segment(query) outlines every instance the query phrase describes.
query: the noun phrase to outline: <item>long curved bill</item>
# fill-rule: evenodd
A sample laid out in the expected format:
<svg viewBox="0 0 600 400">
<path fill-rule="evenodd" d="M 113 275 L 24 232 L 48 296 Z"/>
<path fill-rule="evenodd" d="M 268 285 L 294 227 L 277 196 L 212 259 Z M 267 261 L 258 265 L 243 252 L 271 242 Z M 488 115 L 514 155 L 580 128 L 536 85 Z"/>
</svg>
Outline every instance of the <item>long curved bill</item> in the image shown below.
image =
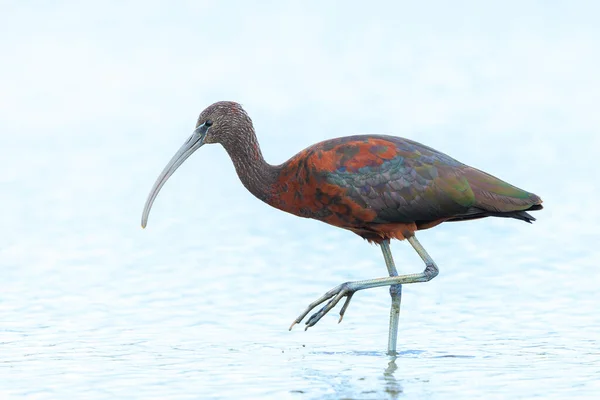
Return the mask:
<svg viewBox="0 0 600 400">
<path fill-rule="evenodd" d="M 150 192 L 145 204 L 143 211 L 141 223 L 142 228 L 146 227 L 151 208 L 160 190 L 168 179 L 187 158 L 204 144 L 204 140 L 209 127 L 203 124 L 197 128 L 172 158 L 160 174 Z"/>
</svg>

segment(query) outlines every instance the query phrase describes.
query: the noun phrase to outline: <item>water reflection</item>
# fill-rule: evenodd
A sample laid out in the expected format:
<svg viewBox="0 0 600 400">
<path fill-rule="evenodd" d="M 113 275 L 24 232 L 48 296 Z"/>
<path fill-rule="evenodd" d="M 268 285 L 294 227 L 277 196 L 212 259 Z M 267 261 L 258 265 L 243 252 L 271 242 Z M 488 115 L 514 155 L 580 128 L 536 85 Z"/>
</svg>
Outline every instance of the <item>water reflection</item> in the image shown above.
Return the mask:
<svg viewBox="0 0 600 400">
<path fill-rule="evenodd" d="M 402 386 L 401 386 L 399 380 L 395 377 L 395 373 L 398 368 L 396 362 L 397 356 L 391 356 L 390 360 L 387 367 L 384 372 L 383 376 L 384 384 L 384 391 L 388 394 L 390 399 L 397 399 L 403 392 Z"/>
</svg>

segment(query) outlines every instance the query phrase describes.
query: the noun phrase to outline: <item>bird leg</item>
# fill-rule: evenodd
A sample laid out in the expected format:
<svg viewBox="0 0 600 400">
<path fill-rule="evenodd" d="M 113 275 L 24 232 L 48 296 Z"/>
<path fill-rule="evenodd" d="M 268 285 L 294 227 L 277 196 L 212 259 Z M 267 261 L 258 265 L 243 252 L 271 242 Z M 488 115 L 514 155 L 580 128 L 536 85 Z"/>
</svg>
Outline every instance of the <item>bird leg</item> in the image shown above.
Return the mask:
<svg viewBox="0 0 600 400">
<path fill-rule="evenodd" d="M 391 285 L 389 290 L 392 299 L 391 303 L 389 328 L 388 337 L 388 355 L 396 355 L 398 327 L 402 292 L 402 285 L 400 284 Z M 390 276 L 398 276 L 394 261 L 391 252 L 389 244 L 389 240 L 385 240 L 381 245 L 382 252 L 385 260 L 387 269 Z"/>
<path fill-rule="evenodd" d="M 294 325 L 302 321 L 312 309 L 328 300 L 329 300 L 322 308 L 311 316 L 306 322 L 306 326 L 305 330 L 313 326 L 340 301 L 343 297 L 347 297 L 342 309 L 340 320 L 347 308 L 351 298 L 356 291 L 377 287 L 416 283 L 429 281 L 438 275 L 439 271 L 435 263 L 418 241 L 414 235 L 407 239 L 425 263 L 426 267 L 423 272 L 382 278 L 377 278 L 358 281 L 346 282 L 330 290 L 309 305 L 301 315 L 294 321 L 290 327 L 290 331 Z"/>
</svg>

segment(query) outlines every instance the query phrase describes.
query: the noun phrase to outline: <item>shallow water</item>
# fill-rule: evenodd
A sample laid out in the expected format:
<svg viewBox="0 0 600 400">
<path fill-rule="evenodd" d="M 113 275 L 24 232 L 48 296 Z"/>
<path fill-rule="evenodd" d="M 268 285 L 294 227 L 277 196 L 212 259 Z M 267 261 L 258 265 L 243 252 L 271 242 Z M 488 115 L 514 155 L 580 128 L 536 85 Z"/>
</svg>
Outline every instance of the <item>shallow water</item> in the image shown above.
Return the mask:
<svg viewBox="0 0 600 400">
<path fill-rule="evenodd" d="M 119 167 L 127 163 L 133 139 L 123 139 L 123 146 L 91 146 L 70 140 L 55 145 L 70 157 L 56 158 L 53 151 L 30 149 L 36 162 L 25 170 L 31 179 L 5 178 L 3 217 L 9 228 L 2 231 L 1 267 L 0 394 L 41 398 L 83 397 L 88 398 L 351 398 L 355 399 L 408 398 L 593 398 L 600 389 L 600 315 L 598 311 L 598 250 L 592 246 L 593 231 L 572 240 L 558 237 L 549 228 L 557 217 L 552 208 L 536 214 L 540 220 L 531 226 L 517 221 L 493 220 L 443 225 L 418 236 L 440 266 L 441 274 L 432 282 L 404 287 L 397 358 L 386 356 L 389 296 L 385 287 L 357 293 L 342 323 L 338 325 L 335 311 L 305 333 L 300 325 L 290 332 L 286 328 L 307 304 L 333 286 L 348 280 L 385 276 L 385 266 L 379 249 L 352 235 L 320 223 L 289 216 L 260 203 L 243 190 L 223 153 L 212 146 L 174 176 L 157 200 L 146 231 L 138 227 L 144 199 L 163 163 L 149 160 L 170 158 L 170 149 L 162 149 L 130 169 Z M 424 267 L 408 243 L 394 242 L 392 248 L 400 272 L 416 272 Z M 19 163 L 16 155 L 26 144 L 17 140 L 7 144 L 15 150 L 9 162 Z M 213 161 L 219 165 L 218 174 L 196 174 Z M 48 165 L 63 174 L 44 174 Z"/>
</svg>

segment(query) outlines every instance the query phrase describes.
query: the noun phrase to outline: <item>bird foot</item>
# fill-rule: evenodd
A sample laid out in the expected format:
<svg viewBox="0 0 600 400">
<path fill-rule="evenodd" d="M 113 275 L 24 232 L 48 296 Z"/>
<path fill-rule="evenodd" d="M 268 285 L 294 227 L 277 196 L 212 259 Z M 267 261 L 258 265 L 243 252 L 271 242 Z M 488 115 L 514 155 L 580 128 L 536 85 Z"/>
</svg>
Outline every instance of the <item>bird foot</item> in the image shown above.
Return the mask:
<svg viewBox="0 0 600 400">
<path fill-rule="evenodd" d="M 356 291 L 351 282 L 347 282 L 337 286 L 326 293 L 308 306 L 304 311 L 292 324 L 289 329 L 290 330 L 297 324 L 301 322 L 311 310 L 326 301 L 329 300 L 320 310 L 310 316 L 305 323 L 305 330 L 313 326 L 326 314 L 344 297 L 347 297 L 340 311 L 340 316 L 338 322 L 339 324 L 341 322 L 352 297 Z"/>
</svg>

